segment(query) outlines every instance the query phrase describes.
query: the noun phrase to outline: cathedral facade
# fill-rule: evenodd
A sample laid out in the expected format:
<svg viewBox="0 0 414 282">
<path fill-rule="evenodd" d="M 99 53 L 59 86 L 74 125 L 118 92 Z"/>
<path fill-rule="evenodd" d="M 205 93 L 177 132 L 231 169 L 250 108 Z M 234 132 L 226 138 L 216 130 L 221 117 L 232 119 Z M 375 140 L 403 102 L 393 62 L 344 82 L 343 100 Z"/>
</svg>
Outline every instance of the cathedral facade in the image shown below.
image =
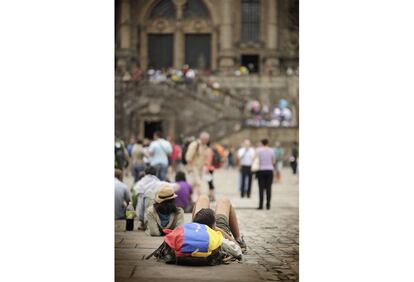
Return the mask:
<svg viewBox="0 0 414 282">
<path fill-rule="evenodd" d="M 182 123 L 188 121 L 188 117 L 195 114 L 194 127 L 198 129 L 207 128 L 213 124 L 210 130 L 221 131 L 217 139 L 229 139 L 231 134 L 236 133 L 242 138 L 256 130 L 266 130 L 266 134 L 275 130 L 281 132 L 288 130 L 293 139 L 297 139 L 298 111 L 299 22 L 299 0 L 115 0 L 115 73 L 116 133 L 125 137 L 132 134 L 142 138 L 150 135 L 150 128 L 160 127 L 175 139 L 181 135 L 196 134 L 187 129 Z M 246 127 L 245 121 L 250 110 L 245 109 L 249 100 L 256 100 L 272 110 L 272 106 L 281 99 L 288 101 L 295 122 L 283 128 L 260 129 Z M 197 70 L 199 74 L 189 87 L 177 84 L 165 86 L 148 83 L 148 71 L 175 69 L 181 70 L 183 66 Z M 218 118 L 228 125 L 214 128 Z M 172 101 L 181 101 L 179 105 L 188 105 L 177 110 Z M 244 69 L 248 72 L 247 76 L 239 75 Z M 245 128 L 246 134 L 239 133 Z M 138 71 L 136 81 L 132 81 Z"/>
</svg>

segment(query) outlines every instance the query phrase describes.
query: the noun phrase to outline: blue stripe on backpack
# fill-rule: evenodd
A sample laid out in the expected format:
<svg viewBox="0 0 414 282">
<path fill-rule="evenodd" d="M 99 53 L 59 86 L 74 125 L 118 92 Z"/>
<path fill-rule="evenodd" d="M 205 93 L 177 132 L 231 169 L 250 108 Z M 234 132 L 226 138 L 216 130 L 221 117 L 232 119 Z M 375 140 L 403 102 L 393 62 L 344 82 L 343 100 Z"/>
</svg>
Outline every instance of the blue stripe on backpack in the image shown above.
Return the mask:
<svg viewBox="0 0 414 282">
<path fill-rule="evenodd" d="M 186 224 L 182 227 L 184 227 L 184 238 L 182 247 L 181 251 L 184 253 L 192 253 L 196 251 L 201 252 L 208 252 L 209 240 L 209 235 L 205 226 L 205 225 L 194 223 L 192 224 Z"/>
</svg>

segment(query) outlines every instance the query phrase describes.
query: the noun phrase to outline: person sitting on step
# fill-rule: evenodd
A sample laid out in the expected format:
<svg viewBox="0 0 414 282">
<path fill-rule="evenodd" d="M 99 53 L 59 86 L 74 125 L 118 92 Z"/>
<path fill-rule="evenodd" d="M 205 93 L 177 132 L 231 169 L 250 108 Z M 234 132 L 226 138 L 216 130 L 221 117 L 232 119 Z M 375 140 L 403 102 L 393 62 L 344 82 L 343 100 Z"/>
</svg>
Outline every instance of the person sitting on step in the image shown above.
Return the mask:
<svg viewBox="0 0 414 282">
<path fill-rule="evenodd" d="M 155 203 L 146 210 L 144 218 L 145 232 L 147 235 L 154 236 L 163 236 L 164 234 L 163 229 L 173 229 L 183 224 L 184 222 L 184 213 L 183 209 L 175 205 L 175 199 L 177 196 L 174 192 L 173 188 L 169 186 L 162 186 L 155 196 Z"/>
</svg>

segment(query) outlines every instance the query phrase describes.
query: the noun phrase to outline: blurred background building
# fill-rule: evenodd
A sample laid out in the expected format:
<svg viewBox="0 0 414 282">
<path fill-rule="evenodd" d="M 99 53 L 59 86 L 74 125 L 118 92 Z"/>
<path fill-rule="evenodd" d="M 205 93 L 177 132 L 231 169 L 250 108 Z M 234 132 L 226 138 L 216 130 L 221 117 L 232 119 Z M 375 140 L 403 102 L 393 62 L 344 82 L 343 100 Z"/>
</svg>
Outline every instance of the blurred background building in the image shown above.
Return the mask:
<svg viewBox="0 0 414 282">
<path fill-rule="evenodd" d="M 127 138 L 133 135 L 140 138 L 151 137 L 155 130 L 162 129 L 165 134 L 177 139 L 197 134 L 202 130 L 210 131 L 213 141 L 237 144 L 246 137 L 255 141 L 265 136 L 284 142 L 298 141 L 299 93 L 298 81 L 299 69 L 299 1 L 295 0 L 115 0 L 115 128 L 117 137 Z"/>
</svg>

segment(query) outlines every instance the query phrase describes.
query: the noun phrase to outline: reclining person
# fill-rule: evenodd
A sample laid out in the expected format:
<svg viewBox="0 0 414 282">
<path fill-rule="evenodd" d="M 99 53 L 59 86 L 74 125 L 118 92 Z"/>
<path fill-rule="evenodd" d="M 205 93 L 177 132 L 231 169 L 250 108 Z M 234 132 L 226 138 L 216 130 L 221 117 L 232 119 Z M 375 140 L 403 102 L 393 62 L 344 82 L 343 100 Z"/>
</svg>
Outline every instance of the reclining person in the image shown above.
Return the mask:
<svg viewBox="0 0 414 282">
<path fill-rule="evenodd" d="M 222 198 L 217 201 L 215 212 L 209 206 L 209 198 L 205 195 L 201 195 L 198 199 L 193 210 L 192 216 L 193 222 L 204 224 L 217 231 L 221 232 L 223 236 L 223 245 L 224 249 L 236 257 L 242 252 L 246 252 L 246 245 L 243 238 L 240 233 L 235 210 L 228 198 Z"/>
<path fill-rule="evenodd" d="M 166 186 L 162 186 L 155 198 L 155 203 L 146 210 L 144 218 L 145 227 L 146 227 L 145 234 L 153 236 L 160 236 L 164 235 L 162 229 L 166 228 L 169 229 L 174 229 L 184 223 L 184 213 L 183 209 L 175 205 L 175 199 L 177 196 L 174 192 L 173 188 Z"/>
</svg>

